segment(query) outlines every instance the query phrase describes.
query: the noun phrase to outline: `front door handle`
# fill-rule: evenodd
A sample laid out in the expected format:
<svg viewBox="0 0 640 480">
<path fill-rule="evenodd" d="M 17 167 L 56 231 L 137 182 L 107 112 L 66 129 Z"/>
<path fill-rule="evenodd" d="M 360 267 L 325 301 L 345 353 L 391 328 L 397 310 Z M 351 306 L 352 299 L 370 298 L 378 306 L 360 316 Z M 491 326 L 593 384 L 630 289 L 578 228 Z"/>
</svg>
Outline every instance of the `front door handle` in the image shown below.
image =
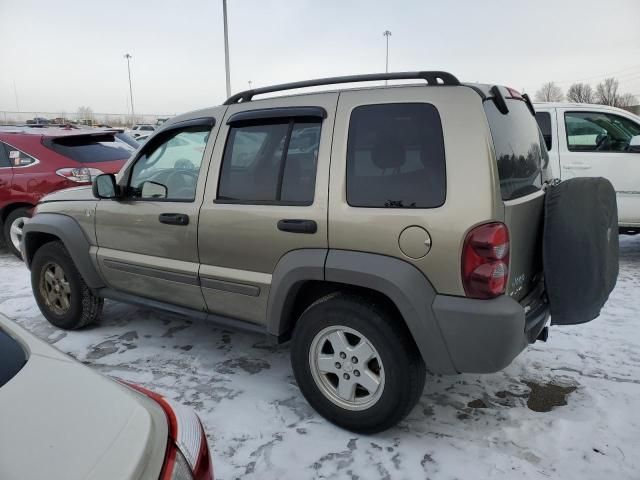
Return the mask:
<svg viewBox="0 0 640 480">
<path fill-rule="evenodd" d="M 163 213 L 159 215 L 159 219 L 160 223 L 166 224 L 173 225 L 185 226 L 189 224 L 189 216 L 185 214 L 173 213 Z"/>
<path fill-rule="evenodd" d="M 296 219 L 283 219 L 278 221 L 277 226 L 280 231 L 295 233 L 313 234 L 317 232 L 317 224 L 314 220 Z"/>
</svg>

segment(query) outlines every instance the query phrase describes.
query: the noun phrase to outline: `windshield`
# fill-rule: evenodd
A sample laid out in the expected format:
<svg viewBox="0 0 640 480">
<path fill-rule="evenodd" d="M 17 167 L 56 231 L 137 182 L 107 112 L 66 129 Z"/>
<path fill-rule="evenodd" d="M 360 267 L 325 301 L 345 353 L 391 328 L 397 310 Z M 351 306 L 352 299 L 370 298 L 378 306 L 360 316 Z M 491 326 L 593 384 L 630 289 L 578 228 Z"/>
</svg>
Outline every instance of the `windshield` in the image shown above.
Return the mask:
<svg viewBox="0 0 640 480">
<path fill-rule="evenodd" d="M 4 386 L 9 381 L 20 371 L 25 364 L 27 359 L 26 354 L 19 343 L 2 330 L 0 328 L 0 387 Z"/>
</svg>

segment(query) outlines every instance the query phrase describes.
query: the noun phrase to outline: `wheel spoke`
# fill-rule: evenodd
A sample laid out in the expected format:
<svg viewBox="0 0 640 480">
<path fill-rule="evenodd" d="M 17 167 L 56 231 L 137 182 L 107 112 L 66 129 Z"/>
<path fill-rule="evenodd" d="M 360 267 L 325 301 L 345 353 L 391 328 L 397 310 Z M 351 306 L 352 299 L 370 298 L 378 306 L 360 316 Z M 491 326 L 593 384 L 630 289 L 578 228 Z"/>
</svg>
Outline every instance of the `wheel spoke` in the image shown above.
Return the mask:
<svg viewBox="0 0 640 480">
<path fill-rule="evenodd" d="M 355 382 L 345 380 L 340 377 L 338 385 L 338 394 L 342 399 L 350 401 L 354 401 L 355 397 Z"/>
<path fill-rule="evenodd" d="M 335 373 L 335 361 L 332 355 L 320 355 L 317 360 L 318 370 L 322 373 Z"/>
<path fill-rule="evenodd" d="M 63 281 L 65 280 L 64 276 L 64 272 L 62 268 L 58 265 L 56 264 L 54 267 L 55 276 L 59 281 Z"/>
<path fill-rule="evenodd" d="M 341 351 L 343 352 L 351 348 L 349 343 L 343 331 L 338 330 L 329 335 L 328 339 L 331 344 L 333 349 L 336 354 Z"/>
<path fill-rule="evenodd" d="M 67 296 L 63 294 L 60 294 L 59 297 L 61 309 L 67 310 L 68 309 L 70 305 L 69 300 Z"/>
<path fill-rule="evenodd" d="M 63 294 L 70 295 L 70 286 L 68 282 L 67 281 L 63 281 L 62 283 L 61 281 L 61 291 Z"/>
<path fill-rule="evenodd" d="M 376 392 L 380 384 L 380 378 L 374 373 L 368 369 L 363 369 L 361 376 L 357 378 L 357 383 L 371 394 Z"/>
<path fill-rule="evenodd" d="M 22 235 L 22 227 L 19 225 L 15 223 L 11 226 L 10 231 L 11 233 L 19 237 L 23 236 Z"/>
<path fill-rule="evenodd" d="M 351 354 L 357 357 L 359 363 L 364 364 L 368 361 L 374 356 L 374 352 L 372 348 L 366 340 L 361 339 L 359 343 L 351 350 Z"/>
<path fill-rule="evenodd" d="M 54 273 L 50 270 L 46 270 L 44 276 L 45 281 L 47 285 L 51 287 L 55 278 Z"/>
</svg>

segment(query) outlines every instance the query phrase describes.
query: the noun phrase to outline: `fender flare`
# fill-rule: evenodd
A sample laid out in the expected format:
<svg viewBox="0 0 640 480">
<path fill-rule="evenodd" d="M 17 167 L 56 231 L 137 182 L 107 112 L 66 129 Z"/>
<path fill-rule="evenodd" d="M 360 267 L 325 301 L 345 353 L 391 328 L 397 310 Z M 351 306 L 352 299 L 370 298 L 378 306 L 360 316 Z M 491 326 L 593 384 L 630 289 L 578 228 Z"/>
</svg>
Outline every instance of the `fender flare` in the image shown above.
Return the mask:
<svg viewBox="0 0 640 480">
<path fill-rule="evenodd" d="M 289 326 L 286 322 L 295 297 L 299 289 L 306 280 L 320 280 L 362 287 L 381 293 L 394 303 L 414 340 L 427 367 L 433 373 L 458 373 L 452 361 L 439 325 L 431 307 L 437 294 L 426 277 L 415 267 L 409 263 L 399 259 L 383 255 L 343 250 L 306 249 L 291 252 L 282 257 L 273 274 L 267 312 L 267 329 L 271 335 L 281 335 Z"/>
<path fill-rule="evenodd" d="M 90 250 L 91 244 L 77 221 L 71 217 L 63 214 L 51 213 L 40 213 L 31 218 L 23 227 L 24 257 L 25 264 L 29 269 L 37 244 L 37 237 L 39 232 L 55 236 L 60 239 L 69 253 L 76 267 L 87 285 L 93 289 L 103 288 L 105 284 L 90 257 Z"/>
</svg>

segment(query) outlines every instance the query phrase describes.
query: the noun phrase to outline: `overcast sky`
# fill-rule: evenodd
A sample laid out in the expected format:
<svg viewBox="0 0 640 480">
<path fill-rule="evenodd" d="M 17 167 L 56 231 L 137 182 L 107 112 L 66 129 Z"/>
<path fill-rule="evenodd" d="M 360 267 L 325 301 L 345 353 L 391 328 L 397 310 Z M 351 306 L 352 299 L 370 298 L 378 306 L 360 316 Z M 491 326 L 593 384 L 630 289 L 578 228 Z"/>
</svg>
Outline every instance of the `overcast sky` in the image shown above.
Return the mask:
<svg viewBox="0 0 640 480">
<path fill-rule="evenodd" d="M 545 81 L 556 80 L 565 90 L 573 80 L 583 80 L 594 84 L 610 73 L 619 78 L 622 90 L 640 96 L 640 0 L 423 1 L 305 0 L 228 0 L 232 91 L 247 89 L 249 79 L 256 86 L 326 76 L 385 71 L 385 29 L 392 31 L 390 42 L 390 70 L 444 69 L 453 73 L 462 80 L 498 83 L 533 92 Z M 16 94 L 21 111 L 74 112 L 83 104 L 100 113 L 126 113 L 128 108 L 127 52 L 133 56 L 131 62 L 135 112 L 172 114 L 221 103 L 225 98 L 222 0 L 0 0 L 0 110 L 16 110 Z"/>
</svg>

